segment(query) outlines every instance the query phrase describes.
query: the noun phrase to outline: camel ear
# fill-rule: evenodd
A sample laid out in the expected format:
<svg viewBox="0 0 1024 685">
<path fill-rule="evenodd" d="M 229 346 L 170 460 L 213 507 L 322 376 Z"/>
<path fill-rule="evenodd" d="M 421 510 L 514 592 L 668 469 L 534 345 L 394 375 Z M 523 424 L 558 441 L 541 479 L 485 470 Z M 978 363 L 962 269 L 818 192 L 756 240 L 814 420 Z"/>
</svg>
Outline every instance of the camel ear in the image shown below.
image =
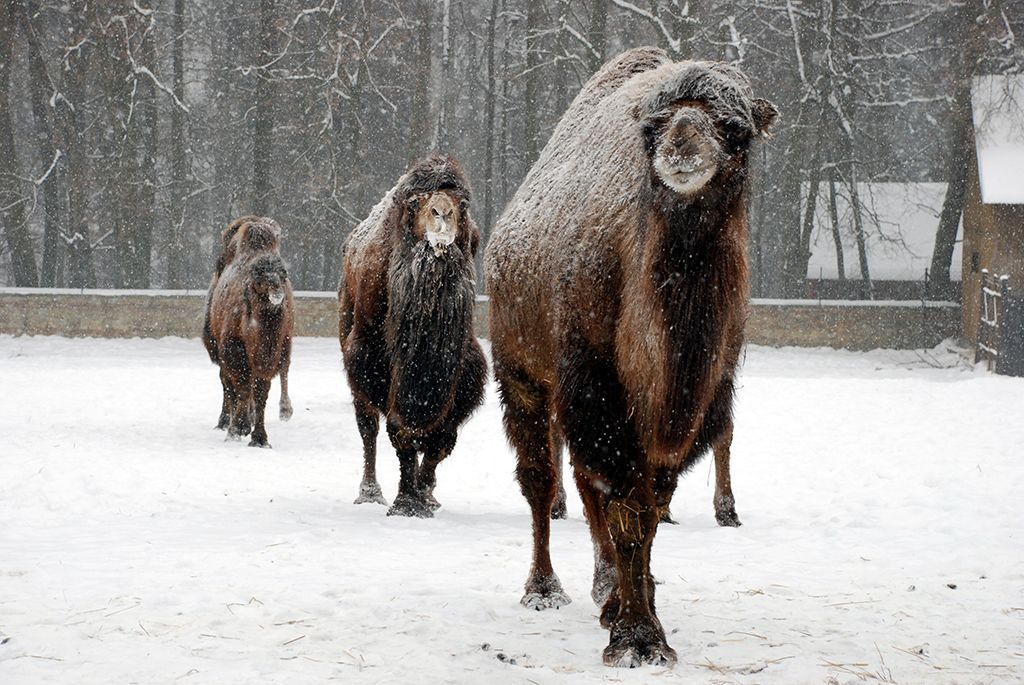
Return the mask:
<svg viewBox="0 0 1024 685">
<path fill-rule="evenodd" d="M 779 113 L 778 108 L 771 102 L 765 99 L 759 98 L 754 100 L 752 108 L 752 115 L 757 134 L 766 137 L 770 137 L 768 130 L 775 122 Z"/>
</svg>

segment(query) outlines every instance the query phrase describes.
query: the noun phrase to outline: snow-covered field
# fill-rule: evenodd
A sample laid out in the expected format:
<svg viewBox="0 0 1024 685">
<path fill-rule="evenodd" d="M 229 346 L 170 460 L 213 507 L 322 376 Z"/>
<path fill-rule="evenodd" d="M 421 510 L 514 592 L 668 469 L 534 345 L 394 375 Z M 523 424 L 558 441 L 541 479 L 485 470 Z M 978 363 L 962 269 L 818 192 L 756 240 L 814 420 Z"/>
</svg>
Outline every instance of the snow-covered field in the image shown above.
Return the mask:
<svg viewBox="0 0 1024 685">
<path fill-rule="evenodd" d="M 579 502 L 572 496 L 569 519 L 553 525 L 554 566 L 575 603 L 558 611 L 531 613 L 518 605 L 530 558 L 529 511 L 513 480 L 513 457 L 504 439 L 494 390 L 465 428 L 453 457 L 439 468 L 438 498 L 444 506 L 433 520 L 388 519 L 379 505 L 355 505 L 362 455 L 335 340 L 298 339 L 291 378 L 295 415 L 291 422 L 267 421 L 272 450 L 253 450 L 212 429 L 219 407 L 219 383 L 198 340 L 122 341 L 0 337 L 0 684 L 41 683 L 520 683 L 1016 683 L 1024 677 L 1024 382 L 968 369 L 952 355 L 750 348 L 740 385 L 733 478 L 743 528 L 722 530 L 713 521 L 708 463 L 702 464 L 682 482 L 673 509 L 680 526 L 662 526 L 655 544 L 659 614 L 681 659 L 676 669 L 615 670 L 600 665 L 606 638 L 589 597 L 592 549 Z M 387 497 L 396 492 L 397 464 L 382 430 L 378 471 Z"/>
</svg>

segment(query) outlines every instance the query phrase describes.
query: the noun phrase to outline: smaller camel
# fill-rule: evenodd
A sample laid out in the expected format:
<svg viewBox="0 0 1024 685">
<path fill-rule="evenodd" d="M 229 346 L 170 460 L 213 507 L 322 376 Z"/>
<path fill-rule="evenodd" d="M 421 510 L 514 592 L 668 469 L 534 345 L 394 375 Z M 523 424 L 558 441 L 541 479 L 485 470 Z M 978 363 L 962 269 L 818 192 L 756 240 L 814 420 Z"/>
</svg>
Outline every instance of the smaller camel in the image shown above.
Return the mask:
<svg viewBox="0 0 1024 685">
<path fill-rule="evenodd" d="M 249 446 L 270 447 L 264 423 L 265 408 L 271 381 L 279 373 L 286 373 L 289 366 L 294 323 L 294 306 L 292 290 L 284 263 L 279 254 L 280 229 L 273 220 L 257 217 L 246 217 L 229 226 L 224 235 L 224 263 L 218 262 L 219 274 L 215 274 L 208 297 L 207 320 L 204 329 L 204 342 L 212 360 L 219 365 L 224 397 L 221 418 L 231 439 L 252 433 Z M 287 394 L 282 383 L 282 415 Z"/>
<path fill-rule="evenodd" d="M 281 228 L 272 220 L 252 215 L 247 215 L 234 220 L 222 231 L 221 238 L 222 250 L 216 261 L 215 268 L 209 287 L 202 339 L 213 363 L 218 363 L 215 340 L 210 327 L 210 301 L 218 281 L 225 268 L 234 258 L 236 247 L 233 238 L 243 224 L 255 221 L 264 221 L 275 231 L 279 241 Z M 293 409 L 288 390 L 288 363 L 280 371 L 279 419 L 287 422 L 293 416 Z M 228 392 L 225 386 L 221 410 L 216 427 L 221 431 L 228 427 L 230 417 Z"/>
</svg>

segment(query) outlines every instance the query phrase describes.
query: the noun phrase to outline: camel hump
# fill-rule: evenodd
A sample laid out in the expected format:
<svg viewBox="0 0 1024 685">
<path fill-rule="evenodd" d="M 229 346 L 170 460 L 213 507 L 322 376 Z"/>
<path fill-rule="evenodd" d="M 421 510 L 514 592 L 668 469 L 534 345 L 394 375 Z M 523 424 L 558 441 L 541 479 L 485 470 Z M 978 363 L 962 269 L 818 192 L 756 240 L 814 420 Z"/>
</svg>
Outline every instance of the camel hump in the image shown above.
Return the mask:
<svg viewBox="0 0 1024 685">
<path fill-rule="evenodd" d="M 281 232 L 276 222 L 268 218 L 261 217 L 244 224 L 240 232 L 242 248 L 247 252 L 254 253 L 276 249 Z"/>
<path fill-rule="evenodd" d="M 662 48 L 652 47 L 638 47 L 626 51 L 609 60 L 597 70 L 585 84 L 566 112 L 562 119 L 574 119 L 595 108 L 604 98 L 613 93 L 629 80 L 638 74 L 655 69 L 672 61 Z"/>
<path fill-rule="evenodd" d="M 624 83 L 637 74 L 652 70 L 671 61 L 666 52 L 661 48 L 649 46 L 644 46 L 628 50 L 612 58 L 599 68 L 583 87 L 582 92 L 603 96 L 615 90 Z"/>
</svg>

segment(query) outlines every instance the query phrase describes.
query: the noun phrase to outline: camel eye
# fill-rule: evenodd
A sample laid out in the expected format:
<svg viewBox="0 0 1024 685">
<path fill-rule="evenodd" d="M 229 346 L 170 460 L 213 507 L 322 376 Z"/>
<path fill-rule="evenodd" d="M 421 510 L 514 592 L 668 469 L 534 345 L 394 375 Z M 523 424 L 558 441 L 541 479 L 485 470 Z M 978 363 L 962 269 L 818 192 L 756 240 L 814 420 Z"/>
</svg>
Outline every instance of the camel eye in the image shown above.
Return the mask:
<svg viewBox="0 0 1024 685">
<path fill-rule="evenodd" d="M 435 208 L 432 208 L 432 213 L 433 211 L 434 216 L 439 217 L 441 216 L 440 212 Z"/>
</svg>

